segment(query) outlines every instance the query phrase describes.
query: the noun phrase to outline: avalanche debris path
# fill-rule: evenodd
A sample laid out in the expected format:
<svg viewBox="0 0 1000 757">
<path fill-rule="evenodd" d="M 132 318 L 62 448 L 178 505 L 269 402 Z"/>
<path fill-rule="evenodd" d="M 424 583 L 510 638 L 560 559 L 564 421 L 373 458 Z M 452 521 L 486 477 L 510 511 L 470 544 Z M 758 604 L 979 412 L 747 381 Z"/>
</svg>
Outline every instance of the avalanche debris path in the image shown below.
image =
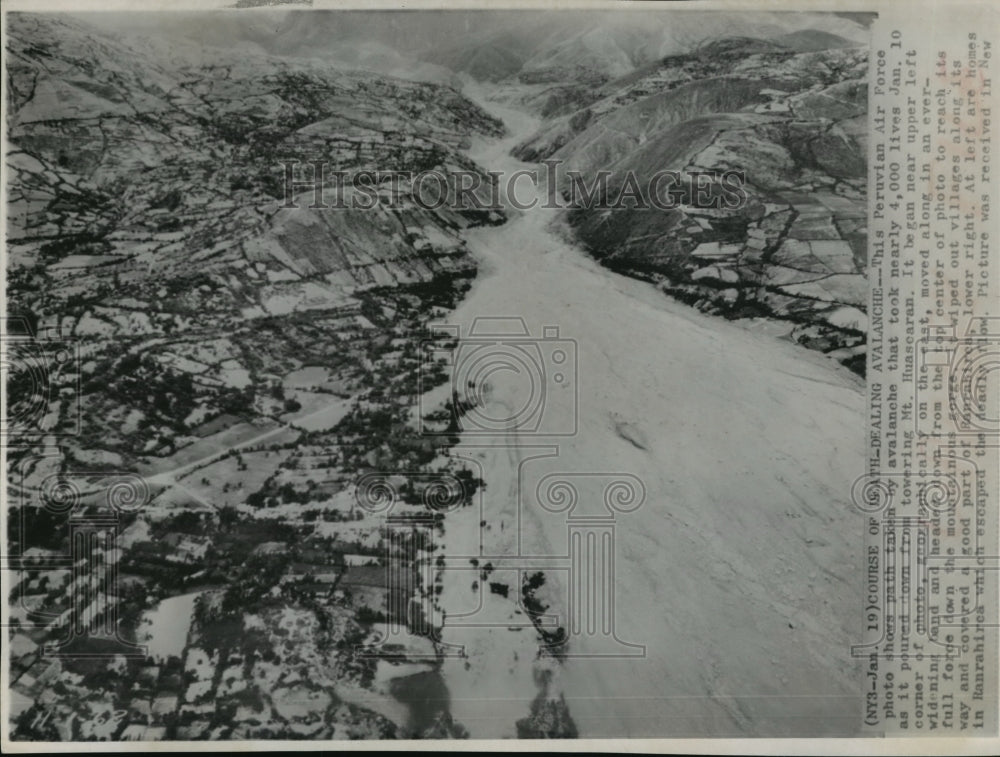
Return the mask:
<svg viewBox="0 0 1000 757">
<path fill-rule="evenodd" d="M 531 499 L 544 472 L 633 474 L 647 490 L 644 506 L 615 520 L 614 633 L 623 641 L 645 645 L 644 657 L 577 658 L 601 647 L 601 637 L 573 637 L 568 659 L 536 658 L 539 640 L 514 604 L 527 571 L 499 569 L 488 580 L 509 584 L 510 599 L 492 593 L 476 570 L 446 570 L 440 603 L 449 618 L 467 613 L 481 625 L 445 626 L 443 639 L 465 647 L 465 656 L 445 659 L 443 671 L 451 696 L 453 716 L 476 737 L 512 737 L 538 691 L 538 668 L 554 671 L 550 694 L 562 692 L 582 737 L 847 735 L 856 731 L 861 698 L 849 645 L 860 637 L 860 548 L 863 524 L 849 504 L 850 483 L 863 472 L 863 382 L 831 360 L 732 322 L 711 318 L 670 300 L 651 286 L 607 271 L 558 233 L 559 211 L 539 207 L 511 215 L 506 225 L 468 231 L 468 244 L 481 269 L 472 289 L 448 320 L 466 336 L 477 317 L 521 317 L 535 337 L 552 324 L 560 328 L 559 338 L 575 340 L 579 360 L 575 394 L 546 383 L 543 432 L 578 427 L 569 437 L 522 432 L 488 438 L 465 433 L 454 452 L 478 461 L 486 481 L 484 527 L 471 509 L 447 515 L 444 555 L 473 555 L 482 536 L 486 555 L 517 549 L 517 522 L 525 555 L 567 555 L 567 516 L 546 513 Z M 489 101 L 471 84 L 465 93 L 507 124 L 508 137 L 474 144 L 469 155 L 489 171 L 536 168 L 510 157 L 510 148 L 537 128 L 537 119 Z M 525 406 L 524 386 L 516 374 L 499 372 L 491 380 L 487 411 Z M 569 570 L 545 570 L 544 600 L 566 625 Z M 559 454 L 539 457 L 547 444 Z"/>
</svg>

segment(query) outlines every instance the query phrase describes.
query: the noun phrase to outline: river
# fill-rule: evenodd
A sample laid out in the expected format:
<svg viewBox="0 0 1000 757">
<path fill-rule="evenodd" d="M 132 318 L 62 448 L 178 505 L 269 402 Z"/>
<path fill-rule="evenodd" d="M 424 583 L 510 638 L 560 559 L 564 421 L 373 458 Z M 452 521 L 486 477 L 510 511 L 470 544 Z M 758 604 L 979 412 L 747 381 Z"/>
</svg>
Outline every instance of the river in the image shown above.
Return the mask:
<svg viewBox="0 0 1000 757">
<path fill-rule="evenodd" d="M 634 657 L 588 657 L 607 650 L 608 633 L 574 637 L 565 661 L 536 660 L 537 636 L 511 601 L 489 591 L 472 571 L 446 570 L 441 603 L 448 617 L 443 640 L 465 646 L 465 656 L 446 658 L 442 669 L 455 719 L 477 737 L 511 737 L 538 690 L 537 669 L 553 669 L 553 692 L 562 692 L 582 737 L 654 736 L 845 735 L 854 732 L 861 699 L 849 646 L 860 638 L 860 550 L 862 522 L 849 507 L 850 483 L 864 471 L 863 382 L 834 361 L 744 324 L 705 316 L 664 296 L 651 285 L 608 272 L 559 232 L 559 211 L 540 207 L 516 213 L 502 226 L 473 229 L 466 235 L 480 273 L 449 321 L 467 335 L 477 317 L 519 317 L 535 337 L 554 325 L 575 350 L 578 363 L 553 383 L 554 367 L 547 363 L 542 433 L 512 432 L 497 438 L 465 433 L 455 452 L 480 464 L 486 484 L 483 534 L 477 511 L 448 514 L 444 555 L 474 555 L 480 534 L 487 555 L 516 554 L 548 557 L 544 595 L 565 626 L 569 580 L 566 514 L 543 512 L 531 496 L 542 476 L 553 471 L 574 474 L 582 496 L 592 496 L 589 484 L 624 475 L 640 479 L 646 495 L 641 508 L 615 517 L 614 636 L 646 649 Z M 538 126 L 536 118 L 485 100 L 482 90 L 466 93 L 507 124 L 508 137 L 475 143 L 468 154 L 489 171 L 533 169 L 509 156 L 510 149 Z M 522 374 L 501 370 L 483 387 L 486 410 L 515 414 L 533 390 Z M 521 577 L 514 568 L 498 570 L 488 580 L 507 584 L 515 597 Z M 520 181 L 519 200 L 545 188 Z M 547 362 L 555 342 L 542 345 Z"/>
</svg>

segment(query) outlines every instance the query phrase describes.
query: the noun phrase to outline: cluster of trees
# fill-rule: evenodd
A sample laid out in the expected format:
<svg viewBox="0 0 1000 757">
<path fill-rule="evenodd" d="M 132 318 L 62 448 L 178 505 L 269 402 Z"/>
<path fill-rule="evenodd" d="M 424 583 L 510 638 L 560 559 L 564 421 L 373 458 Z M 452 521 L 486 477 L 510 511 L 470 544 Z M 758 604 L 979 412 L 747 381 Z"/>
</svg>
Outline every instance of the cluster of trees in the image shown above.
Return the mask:
<svg viewBox="0 0 1000 757">
<path fill-rule="evenodd" d="M 260 603 L 286 572 L 291 558 L 287 552 L 274 552 L 265 554 L 253 554 L 238 568 L 225 591 L 221 603 L 221 614 L 241 614 Z"/>
<path fill-rule="evenodd" d="M 286 482 L 278 486 L 273 475 L 264 484 L 260 489 L 247 496 L 246 503 L 253 507 L 275 507 L 281 504 L 305 504 L 322 499 L 324 495 L 318 491 L 316 484 L 312 480 L 306 481 L 306 488 L 302 490 L 297 489 L 292 483 Z"/>
<path fill-rule="evenodd" d="M 344 463 L 346 472 L 354 473 L 369 467 L 385 471 L 395 470 L 408 471 L 427 465 L 434 460 L 440 441 L 422 435 L 407 422 L 408 407 L 395 405 L 387 402 L 373 407 L 355 406 L 333 430 L 349 443 L 349 452 L 345 450 Z"/>
</svg>

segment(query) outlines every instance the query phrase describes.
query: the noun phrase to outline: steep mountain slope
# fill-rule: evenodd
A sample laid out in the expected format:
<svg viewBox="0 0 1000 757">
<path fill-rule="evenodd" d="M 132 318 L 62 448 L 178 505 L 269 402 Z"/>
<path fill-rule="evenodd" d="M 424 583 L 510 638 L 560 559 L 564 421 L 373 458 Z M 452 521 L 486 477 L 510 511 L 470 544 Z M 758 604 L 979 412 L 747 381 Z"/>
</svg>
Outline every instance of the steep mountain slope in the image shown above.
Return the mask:
<svg viewBox="0 0 1000 757">
<path fill-rule="evenodd" d="M 535 161 L 550 158 L 560 161 L 561 186 L 568 197 L 568 171 L 578 171 L 586 186 L 594 185 L 600 171 L 610 171 L 605 197 L 613 204 L 631 175 L 645 189 L 658 171 L 680 171 L 689 186 L 698 171 L 739 171 L 744 177 L 745 201 L 733 208 L 700 206 L 688 196 L 669 209 L 623 206 L 612 209 L 577 207 L 571 214 L 572 227 L 594 255 L 611 268 L 656 281 L 667 292 L 704 310 L 736 317 L 765 316 L 791 322 L 793 340 L 831 354 L 857 370 L 863 370 L 865 302 L 866 52 L 839 39 L 809 32 L 795 35 L 793 43 L 836 45 L 816 52 L 797 52 L 775 41 L 740 38 L 718 40 L 683 55 L 668 57 L 603 87 L 600 99 L 569 114 L 551 119 L 514 151 L 522 159 Z"/>
<path fill-rule="evenodd" d="M 718 38 L 742 35 L 763 39 L 787 37 L 787 48 L 799 49 L 792 43 L 822 45 L 825 34 L 827 48 L 863 41 L 863 28 L 847 19 L 831 26 L 830 19 L 823 19 L 824 33 L 810 31 L 817 17 L 809 13 L 698 14 L 649 12 L 635 7 L 624 11 L 598 11 L 559 15 L 545 12 L 523 13 L 512 19 L 491 20 L 482 25 L 483 31 L 471 34 L 442 53 L 427 51 L 422 54 L 426 59 L 443 62 L 469 59 L 455 56 L 456 51 L 487 47 L 494 51 L 505 50 L 512 59 L 520 57 L 523 61 L 519 72 L 507 67 L 508 75 L 516 73 L 522 83 L 601 83 L 629 73 L 636 68 L 666 56 L 680 54 Z M 495 81 L 504 78 L 497 72 L 488 72 L 484 78 Z M 475 76 L 473 71 L 456 67 Z"/>
<path fill-rule="evenodd" d="M 289 317 L 303 310 L 357 312 L 363 292 L 373 287 L 446 280 L 475 271 L 458 233 L 469 224 L 500 221 L 498 214 L 423 209 L 415 203 L 407 180 L 391 198 L 382 188 L 375 209 L 312 209 L 313 160 L 325 162 L 328 177 L 335 171 L 452 169 L 472 165 L 458 153 L 471 134 L 499 134 L 501 125 L 452 89 L 353 72 L 341 72 L 321 63 L 217 49 L 162 45 L 137 47 L 71 18 L 14 14 L 9 17 L 10 195 L 8 237 L 10 310 L 82 343 L 89 359 L 84 366 L 84 437 L 129 454 L 169 449 L 206 414 L 188 415 L 195 407 L 228 408 L 252 418 L 264 407 L 253 396 L 298 359 L 277 349 L 261 362 L 252 318 Z M 119 364 L 122 354 L 141 346 L 148 359 L 164 361 L 165 387 L 193 382 L 192 397 L 154 404 L 150 397 L 115 405 L 110 399 L 128 372 Z M 284 208 L 287 177 L 300 181 L 301 210 Z M 221 335 L 231 342 L 216 360 L 202 354 Z"/>
</svg>

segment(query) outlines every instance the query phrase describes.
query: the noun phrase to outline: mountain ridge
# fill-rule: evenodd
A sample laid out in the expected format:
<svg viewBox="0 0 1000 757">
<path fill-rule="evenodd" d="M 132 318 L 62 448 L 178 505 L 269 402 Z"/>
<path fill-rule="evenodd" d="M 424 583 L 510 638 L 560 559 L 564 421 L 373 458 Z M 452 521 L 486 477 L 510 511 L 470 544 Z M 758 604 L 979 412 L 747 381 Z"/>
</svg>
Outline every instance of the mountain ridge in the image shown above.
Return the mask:
<svg viewBox="0 0 1000 757">
<path fill-rule="evenodd" d="M 562 196 L 569 197 L 570 170 L 589 186 L 607 171 L 607 197 L 615 198 L 629 176 L 645 186 L 658 171 L 673 171 L 690 178 L 694 172 L 737 171 L 744 179 L 745 202 L 740 208 L 725 210 L 683 204 L 668 210 L 626 207 L 608 210 L 574 207 L 568 217 L 577 237 L 596 258 L 616 270 L 649 279 L 667 293 L 702 310 L 732 318 L 763 318 L 788 325 L 788 338 L 826 353 L 860 373 L 864 373 L 867 290 L 865 276 L 867 57 L 865 49 L 829 35 L 821 36 L 822 50 L 797 51 L 775 42 L 739 37 L 714 40 L 691 52 L 666 57 L 601 87 L 579 107 L 548 119 L 534 135 L 515 147 L 514 154 L 525 161 L 557 160 Z"/>
</svg>

